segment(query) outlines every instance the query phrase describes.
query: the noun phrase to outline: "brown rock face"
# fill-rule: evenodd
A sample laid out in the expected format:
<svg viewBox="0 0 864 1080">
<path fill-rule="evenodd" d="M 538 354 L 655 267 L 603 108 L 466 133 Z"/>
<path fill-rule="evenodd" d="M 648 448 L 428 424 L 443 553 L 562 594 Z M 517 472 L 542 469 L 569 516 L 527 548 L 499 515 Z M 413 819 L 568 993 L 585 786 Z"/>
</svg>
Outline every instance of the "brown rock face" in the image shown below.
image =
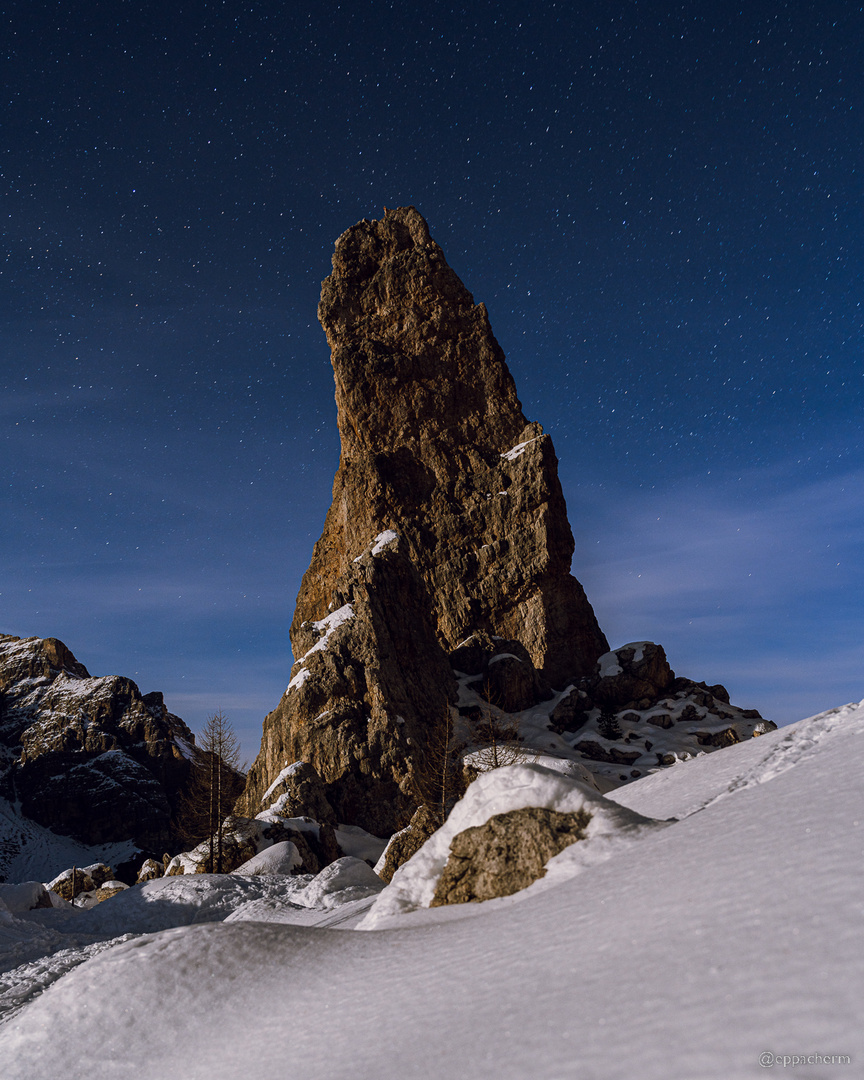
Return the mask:
<svg viewBox="0 0 864 1080">
<path fill-rule="evenodd" d="M 476 629 L 521 641 L 536 666 L 555 687 L 591 671 L 596 658 L 608 648 L 580 585 L 568 574 L 574 548 L 550 437 L 525 419 L 500 346 L 493 336 L 484 304 L 477 304 L 448 264 L 420 214 L 411 207 L 388 212 L 381 221 L 362 221 L 337 240 L 332 275 L 323 282 L 319 316 L 332 351 L 342 452 L 331 507 L 298 598 L 293 629 L 326 616 L 337 580 L 376 535 L 389 528 L 404 538 L 407 554 L 426 586 L 438 640 L 449 651 Z"/>
<path fill-rule="evenodd" d="M 564 813 L 537 807 L 528 807 L 493 816 L 483 825 L 468 828 L 454 837 L 447 863 L 438 882 L 431 906 L 481 901 L 514 894 L 545 875 L 545 864 L 568 846 L 584 838 L 584 830 L 592 817 L 586 810 Z"/>
<path fill-rule="evenodd" d="M 299 594 L 290 636 L 299 663 L 280 707 L 265 720 L 262 748 L 250 774 L 239 812 L 257 813 L 265 790 L 286 766 L 300 759 L 311 763 L 328 786 L 328 799 L 341 820 L 388 832 L 406 824 L 413 808 L 403 789 L 411 750 L 455 695 L 455 682 L 445 656 L 476 631 L 518 642 L 545 685 L 562 688 L 572 679 L 589 674 L 608 647 L 582 589 L 568 571 L 574 547 L 550 438 L 524 417 L 510 373 L 486 315 L 449 266 L 420 214 L 411 207 L 387 212 L 381 221 L 361 221 L 337 240 L 332 275 L 323 282 L 319 316 L 332 351 L 342 452 L 331 506 Z M 335 626 L 335 614 L 351 614 Z"/>
<path fill-rule="evenodd" d="M 428 807 L 421 806 L 414 814 L 408 826 L 392 836 L 385 852 L 385 861 L 379 875 L 385 883 L 389 883 L 397 869 L 411 858 L 440 825 L 438 817 L 431 813 Z"/>
<path fill-rule="evenodd" d="M 314 769 L 323 782 L 326 800 L 340 822 L 359 825 L 376 835 L 388 835 L 408 821 L 415 806 L 408 786 L 408 764 L 415 750 L 423 745 L 425 733 L 445 712 L 455 695 L 456 679 L 436 638 L 428 595 L 418 573 L 406 555 L 402 538 L 394 536 L 381 546 L 373 544 L 348 567 L 333 589 L 332 611 L 323 619 L 296 627 L 293 638 L 295 654 L 300 657 L 293 667 L 292 679 L 278 708 L 265 719 L 261 751 L 248 774 L 246 790 L 237 805 L 237 812 L 252 817 L 285 787 L 281 784 L 266 793 L 287 767 L 301 760 Z"/>
</svg>

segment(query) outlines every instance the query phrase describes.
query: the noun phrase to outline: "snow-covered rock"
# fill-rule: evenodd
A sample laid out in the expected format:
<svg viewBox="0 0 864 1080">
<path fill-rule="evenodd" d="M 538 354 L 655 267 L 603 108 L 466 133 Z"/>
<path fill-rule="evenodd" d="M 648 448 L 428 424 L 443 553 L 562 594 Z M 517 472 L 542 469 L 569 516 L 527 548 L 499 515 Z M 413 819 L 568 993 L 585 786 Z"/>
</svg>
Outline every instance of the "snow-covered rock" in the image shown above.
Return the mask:
<svg viewBox="0 0 864 1080">
<path fill-rule="evenodd" d="M 544 808 L 564 814 L 585 813 L 589 819 L 584 829 L 585 839 L 552 859 L 543 878 L 534 882 L 530 889 L 537 890 L 579 873 L 582 866 L 608 858 L 622 844 L 628 843 L 666 824 L 646 818 L 605 798 L 595 790 L 560 773 L 531 762 L 497 769 L 483 774 L 472 783 L 463 799 L 458 802 L 446 821 L 409 860 L 397 869 L 391 881 L 362 922 L 361 929 L 375 929 L 390 925 L 402 914 L 432 905 L 438 883 L 448 861 L 453 838 L 467 829 L 483 825 L 493 817 L 530 806 Z"/>
<path fill-rule="evenodd" d="M 164 875 L 164 864 L 152 858 L 148 858 L 144 860 L 139 869 L 136 883 L 154 879 Z"/>
<path fill-rule="evenodd" d="M 333 862 L 312 879 L 300 895 L 301 902 L 310 907 L 327 907 L 332 905 L 334 894 L 341 894 L 338 902 L 345 902 L 345 899 L 362 899 L 380 892 L 384 887 L 384 883 L 365 861 L 349 856 L 345 856 Z"/>
<path fill-rule="evenodd" d="M 235 869 L 233 873 L 247 875 L 289 875 L 302 868 L 303 864 L 303 858 L 296 844 L 290 841 L 280 841 L 261 851 Z"/>
<path fill-rule="evenodd" d="M 72 867 L 65 870 L 47 883 L 46 888 L 68 901 L 74 900 L 79 894 L 92 892 L 115 878 L 114 869 L 103 863 L 96 863 L 83 867 Z"/>
<path fill-rule="evenodd" d="M 52 901 L 44 885 L 40 882 L 25 882 L 18 884 L 0 884 L 0 902 L 7 911 L 14 913 L 52 907 Z"/>
</svg>

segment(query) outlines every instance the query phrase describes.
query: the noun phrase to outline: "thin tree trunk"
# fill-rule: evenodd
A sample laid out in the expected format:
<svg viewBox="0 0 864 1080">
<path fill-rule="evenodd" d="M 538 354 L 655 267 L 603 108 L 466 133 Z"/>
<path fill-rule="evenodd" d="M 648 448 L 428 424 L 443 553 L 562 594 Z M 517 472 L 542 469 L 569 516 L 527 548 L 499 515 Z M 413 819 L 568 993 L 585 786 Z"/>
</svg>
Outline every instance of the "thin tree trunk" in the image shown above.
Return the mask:
<svg viewBox="0 0 864 1080">
<path fill-rule="evenodd" d="M 218 839 L 217 856 L 217 873 L 222 873 L 223 853 L 223 827 L 222 784 L 222 741 L 220 737 L 219 746 L 219 757 L 216 768 L 217 778 L 217 835 Z"/>
<path fill-rule="evenodd" d="M 214 847 L 215 836 L 214 838 L 216 817 L 215 798 L 216 794 L 215 783 L 216 755 L 211 752 L 210 763 L 210 789 L 209 812 L 209 853 L 210 859 L 209 864 L 211 873 L 215 872 L 214 861 L 215 852 Z"/>
</svg>

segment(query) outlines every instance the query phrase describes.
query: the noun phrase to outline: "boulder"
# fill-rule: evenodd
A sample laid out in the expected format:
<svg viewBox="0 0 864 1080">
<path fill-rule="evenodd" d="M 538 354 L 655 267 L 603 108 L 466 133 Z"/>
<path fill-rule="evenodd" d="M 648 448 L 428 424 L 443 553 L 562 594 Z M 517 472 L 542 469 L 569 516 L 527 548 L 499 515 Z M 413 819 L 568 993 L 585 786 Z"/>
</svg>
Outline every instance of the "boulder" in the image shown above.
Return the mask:
<svg viewBox="0 0 864 1080">
<path fill-rule="evenodd" d="M 71 902 L 82 893 L 91 893 L 98 889 L 106 883 L 114 881 L 115 877 L 114 872 L 106 863 L 96 863 L 89 866 L 80 868 L 75 867 L 65 870 L 46 885 L 47 889 L 54 892 L 63 899 Z"/>
<path fill-rule="evenodd" d="M 484 901 L 518 892 L 545 875 L 546 862 L 567 847 L 583 839 L 591 816 L 586 810 L 564 813 L 540 807 L 527 807 L 492 816 L 485 824 L 468 828 L 456 835 L 451 842 L 449 858 L 438 881 L 431 906 Z"/>
<path fill-rule="evenodd" d="M 94 905 L 102 902 L 126 890 L 130 887 L 121 881 L 114 880 L 105 883 L 95 890 L 92 896 L 92 901 Z"/>
<path fill-rule="evenodd" d="M 140 868 L 136 879 L 138 883 L 158 878 L 164 875 L 164 865 L 153 858 L 149 858 L 144 861 Z"/>
<path fill-rule="evenodd" d="M 741 741 L 738 733 L 733 727 L 729 727 L 717 732 L 700 732 L 696 734 L 699 742 L 702 746 L 715 748 L 733 745 Z"/>
<path fill-rule="evenodd" d="M 303 858 L 296 844 L 290 841 L 281 841 L 259 852 L 250 859 L 238 866 L 233 872 L 237 874 L 258 876 L 265 875 L 290 875 L 295 873 L 302 872 Z"/>
<path fill-rule="evenodd" d="M 375 869 L 382 881 L 389 883 L 397 869 L 415 854 L 440 824 L 436 815 L 426 806 L 422 806 L 417 809 L 408 825 L 393 835 Z"/>
<path fill-rule="evenodd" d="M 591 697 L 602 707 L 616 709 L 645 701 L 640 707 L 646 708 L 674 683 L 675 675 L 668 663 L 662 646 L 649 642 L 640 642 L 624 646 L 606 654 L 598 660 L 598 672 L 589 691 Z"/>
<path fill-rule="evenodd" d="M 305 818 L 280 819 L 271 810 L 260 819 L 252 819 L 233 816 L 223 824 L 221 873 L 233 873 L 278 843 L 290 842 L 299 857 L 293 861 L 296 872 L 317 874 L 321 869 L 342 855 L 332 826 Z M 216 872 L 210 858 L 210 842 L 208 838 L 191 850 L 180 853 L 169 860 L 165 867 L 165 876 Z"/>
<path fill-rule="evenodd" d="M 488 649 L 481 646 L 481 656 L 478 674 L 480 678 L 468 686 L 475 690 L 491 704 L 508 713 L 520 712 L 552 697 L 551 687 L 536 669 L 527 650 L 518 640 L 490 640 Z"/>
<path fill-rule="evenodd" d="M 575 732 L 584 726 L 588 720 L 593 704 L 583 689 L 575 689 L 560 700 L 550 714 L 550 726 L 555 733 Z"/>
<path fill-rule="evenodd" d="M 365 861 L 349 856 L 344 856 L 333 862 L 316 875 L 299 896 L 297 900 L 309 907 L 331 907 L 338 896 L 338 903 L 366 898 L 383 890 L 385 883 Z"/>
<path fill-rule="evenodd" d="M 53 907 L 47 888 L 40 882 L 32 882 L 16 883 L 0 883 L 0 911 L 5 910 L 14 913 Z"/>
</svg>

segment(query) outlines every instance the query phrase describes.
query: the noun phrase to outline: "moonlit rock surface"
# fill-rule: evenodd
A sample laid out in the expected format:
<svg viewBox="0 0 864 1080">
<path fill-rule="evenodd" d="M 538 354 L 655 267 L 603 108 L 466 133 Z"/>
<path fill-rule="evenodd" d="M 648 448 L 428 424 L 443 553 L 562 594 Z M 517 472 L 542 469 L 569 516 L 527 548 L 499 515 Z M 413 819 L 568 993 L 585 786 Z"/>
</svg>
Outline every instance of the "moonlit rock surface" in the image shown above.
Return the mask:
<svg viewBox="0 0 864 1080">
<path fill-rule="evenodd" d="M 450 267 L 417 209 L 405 206 L 349 228 L 336 242 L 331 275 L 322 284 L 319 317 L 331 349 L 341 453 L 329 512 L 300 589 L 290 633 L 295 664 L 283 701 L 265 718 L 260 752 L 249 773 L 239 812 L 253 814 L 287 762 L 304 759 L 318 771 L 338 819 L 377 834 L 392 834 L 414 811 L 408 776 L 413 753 L 453 702 L 458 691 L 446 655 L 477 630 L 517 640 L 543 678 L 561 688 L 589 673 L 608 646 L 580 584 L 569 572 L 574 546 L 551 438 L 523 415 L 514 382 L 486 314 Z"/>
</svg>

